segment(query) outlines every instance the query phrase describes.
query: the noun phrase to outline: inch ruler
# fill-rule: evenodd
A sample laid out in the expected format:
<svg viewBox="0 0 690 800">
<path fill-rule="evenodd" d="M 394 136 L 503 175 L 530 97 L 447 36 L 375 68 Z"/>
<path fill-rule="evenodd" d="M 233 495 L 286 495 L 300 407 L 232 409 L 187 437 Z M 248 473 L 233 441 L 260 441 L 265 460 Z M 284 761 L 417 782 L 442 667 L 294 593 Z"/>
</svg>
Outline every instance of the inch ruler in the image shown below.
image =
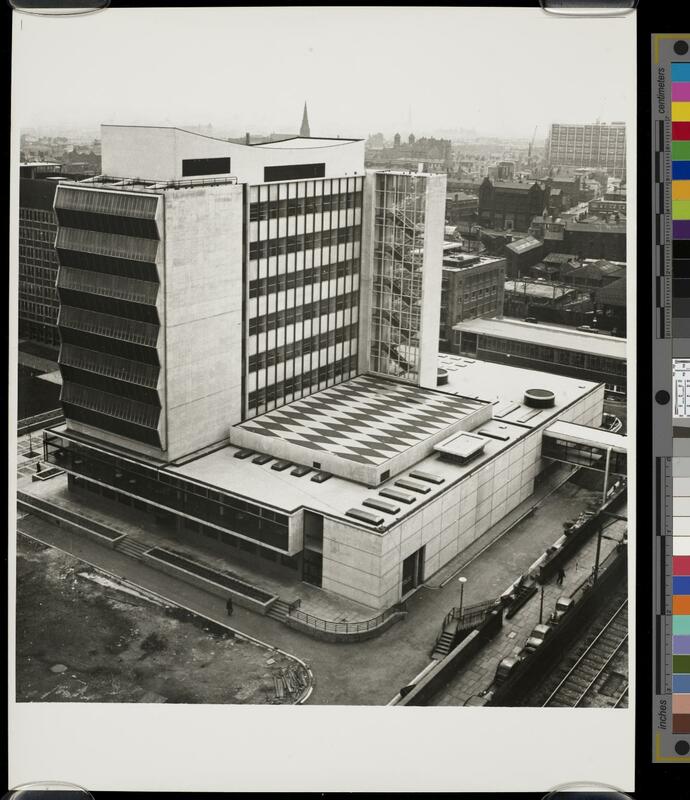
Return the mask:
<svg viewBox="0 0 690 800">
<path fill-rule="evenodd" d="M 653 582 L 653 734 L 652 753 L 654 762 L 690 762 L 690 34 L 660 34 L 652 36 L 652 177 L 654 306 L 653 311 L 653 432 L 654 478 L 653 482 L 654 522 Z"/>
</svg>

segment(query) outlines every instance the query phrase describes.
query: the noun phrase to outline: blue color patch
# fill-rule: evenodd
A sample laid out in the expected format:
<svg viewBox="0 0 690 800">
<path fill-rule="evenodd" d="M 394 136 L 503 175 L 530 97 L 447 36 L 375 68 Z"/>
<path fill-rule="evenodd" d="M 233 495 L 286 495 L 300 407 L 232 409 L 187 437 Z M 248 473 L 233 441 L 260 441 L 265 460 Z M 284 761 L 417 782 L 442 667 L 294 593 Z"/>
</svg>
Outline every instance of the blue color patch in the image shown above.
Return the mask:
<svg viewBox="0 0 690 800">
<path fill-rule="evenodd" d="M 690 179 L 690 161 L 672 161 L 672 176 L 673 180 L 685 180 Z"/>
<path fill-rule="evenodd" d="M 679 675 L 673 675 L 673 693 L 686 693 L 690 692 L 690 675 L 683 674 Z"/>
<path fill-rule="evenodd" d="M 690 576 L 673 576 L 673 595 L 690 595 Z"/>
<path fill-rule="evenodd" d="M 690 81 L 690 62 L 677 62 L 671 64 L 671 78 L 672 82 L 683 82 Z"/>
</svg>

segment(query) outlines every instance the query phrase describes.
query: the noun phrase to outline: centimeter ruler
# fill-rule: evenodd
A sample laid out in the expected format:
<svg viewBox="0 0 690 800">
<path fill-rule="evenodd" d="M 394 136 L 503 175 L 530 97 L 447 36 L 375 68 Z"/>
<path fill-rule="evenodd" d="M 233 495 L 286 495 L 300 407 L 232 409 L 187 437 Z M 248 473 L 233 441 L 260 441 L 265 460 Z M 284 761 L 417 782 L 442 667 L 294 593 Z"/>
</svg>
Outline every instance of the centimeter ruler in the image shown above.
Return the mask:
<svg viewBox="0 0 690 800">
<path fill-rule="evenodd" d="M 679 280 L 674 283 L 673 166 L 672 150 L 673 134 L 673 95 L 672 64 L 680 62 L 690 63 L 690 34 L 660 34 L 652 36 L 652 173 L 654 317 L 652 366 L 655 397 L 652 414 L 654 469 L 653 493 L 654 509 L 653 598 L 653 761 L 690 763 L 690 733 L 673 733 L 679 727 L 674 712 L 678 698 L 674 701 L 674 651 L 673 581 L 674 528 L 678 527 L 678 515 L 684 512 L 686 501 L 678 496 L 674 505 L 674 473 L 684 477 L 675 483 L 679 487 L 690 473 L 690 419 L 687 415 L 686 388 L 675 384 L 684 377 L 683 362 L 690 358 L 690 295 Z M 678 368 L 674 377 L 674 357 Z M 674 526 L 674 506 L 677 520 Z"/>
<path fill-rule="evenodd" d="M 655 460 L 656 525 L 654 573 L 655 571 L 655 634 L 654 675 L 655 693 L 657 697 L 664 697 L 672 694 L 672 582 L 670 578 L 672 574 L 673 499 L 672 457 L 662 457 Z"/>
<path fill-rule="evenodd" d="M 656 120 L 654 127 L 654 162 L 653 167 L 654 183 L 654 253 L 656 284 L 656 338 L 671 340 L 673 333 L 672 270 L 672 221 L 670 192 L 665 190 L 672 184 L 672 161 L 666 150 L 668 141 L 671 135 L 670 124 L 663 120 Z"/>
</svg>

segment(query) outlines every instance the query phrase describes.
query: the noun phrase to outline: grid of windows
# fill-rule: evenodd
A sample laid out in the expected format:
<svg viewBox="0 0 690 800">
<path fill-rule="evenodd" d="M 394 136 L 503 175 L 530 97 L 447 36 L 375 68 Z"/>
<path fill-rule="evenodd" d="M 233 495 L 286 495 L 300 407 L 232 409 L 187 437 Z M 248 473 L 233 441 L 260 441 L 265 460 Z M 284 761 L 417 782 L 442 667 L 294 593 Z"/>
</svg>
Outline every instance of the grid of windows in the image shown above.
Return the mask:
<svg viewBox="0 0 690 800">
<path fill-rule="evenodd" d="M 442 280 L 442 293 L 440 323 L 440 337 L 446 347 L 452 342 L 453 325 L 465 320 L 484 317 L 502 316 L 503 312 L 505 274 L 505 267 L 502 262 L 500 266 L 472 268 L 457 271 L 445 270 Z"/>
<path fill-rule="evenodd" d="M 359 292 L 355 291 L 344 295 L 340 295 L 279 311 L 273 312 L 249 320 L 249 335 L 264 334 L 271 330 L 322 317 L 326 315 L 356 307 L 359 301 Z"/>
<path fill-rule="evenodd" d="M 371 326 L 370 365 L 372 372 L 393 376 L 416 383 L 419 375 L 419 341 L 421 318 L 423 254 L 424 241 L 426 180 L 424 176 L 390 173 L 381 173 L 376 176 L 375 198 L 374 257 Z"/>
<path fill-rule="evenodd" d="M 357 225 L 352 227 L 335 228 L 328 230 L 320 231 L 251 242 L 249 246 L 249 260 L 289 254 L 312 249 L 331 247 L 356 241 L 360 241 L 361 235 L 361 227 Z"/>
<path fill-rule="evenodd" d="M 621 386 L 626 385 L 626 362 L 623 360 L 560 348 L 545 343 L 524 342 L 480 334 L 461 333 L 460 352 L 465 355 L 475 356 L 486 360 L 511 363 L 515 366 L 526 366 L 550 372 Z"/>
<path fill-rule="evenodd" d="M 326 387 L 337 381 L 337 379 L 344 380 L 351 378 L 357 367 L 357 358 L 356 354 L 336 362 L 332 362 L 310 371 L 292 377 L 250 393 L 249 398 L 250 405 L 259 407 L 269 404 L 279 398 L 294 399 L 298 397 Z"/>
<path fill-rule="evenodd" d="M 256 355 L 250 356 L 248 360 L 248 372 L 253 372 L 296 358 L 357 338 L 358 330 L 358 324 L 354 323 L 349 326 L 339 328 L 304 339 L 286 344 Z"/>
<path fill-rule="evenodd" d="M 186 516 L 201 520 L 281 549 L 288 549 L 289 519 L 287 515 L 177 476 L 73 442 L 46 432 L 44 440 L 47 461 L 68 471 L 102 483 L 116 491 L 120 490 L 149 500 Z"/>
<path fill-rule="evenodd" d="M 250 281 L 249 286 L 249 297 L 253 298 L 287 290 L 330 281 L 359 273 L 359 259 L 347 259 L 336 263 L 290 272 Z"/>
<path fill-rule="evenodd" d="M 554 124 L 551 128 L 549 140 L 549 160 L 552 165 L 580 167 L 592 167 L 603 169 L 612 177 L 625 177 L 626 146 L 625 125 L 596 124 L 580 125 L 564 125 Z"/>
<path fill-rule="evenodd" d="M 248 359 L 245 381 L 246 402 L 245 417 L 249 418 L 286 403 L 288 396 L 300 397 L 353 376 L 356 370 L 357 328 L 363 177 L 352 177 L 258 185 L 249 188 L 248 266 L 249 270 L 247 313 Z"/>
<path fill-rule="evenodd" d="M 255 221 L 275 219 L 286 217 L 329 212 L 340 208 L 351 209 L 362 207 L 362 191 L 347 191 L 344 196 L 333 194 L 305 196 L 266 200 L 251 203 L 249 211 L 250 222 Z"/>
<path fill-rule="evenodd" d="M 39 208 L 19 207 L 19 248 L 18 271 L 19 331 L 21 337 L 26 337 L 50 344 L 59 344 L 57 325 L 59 302 L 55 286 L 58 268 L 57 255 L 54 246 L 57 227 L 53 211 Z"/>
</svg>

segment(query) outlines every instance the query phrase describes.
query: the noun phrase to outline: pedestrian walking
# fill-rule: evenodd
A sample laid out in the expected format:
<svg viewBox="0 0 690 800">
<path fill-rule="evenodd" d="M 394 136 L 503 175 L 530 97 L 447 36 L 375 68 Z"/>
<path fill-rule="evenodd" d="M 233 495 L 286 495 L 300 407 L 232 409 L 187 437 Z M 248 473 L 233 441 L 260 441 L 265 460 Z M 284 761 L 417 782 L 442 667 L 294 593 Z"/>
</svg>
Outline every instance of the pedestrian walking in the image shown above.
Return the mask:
<svg viewBox="0 0 690 800">
<path fill-rule="evenodd" d="M 233 603 L 231 598 L 228 598 L 226 604 L 227 615 L 232 617 L 233 611 Z"/>
<path fill-rule="evenodd" d="M 562 586 L 565 577 L 565 573 L 562 567 L 560 567 L 558 571 L 556 583 L 558 584 L 556 585 Z"/>
</svg>

